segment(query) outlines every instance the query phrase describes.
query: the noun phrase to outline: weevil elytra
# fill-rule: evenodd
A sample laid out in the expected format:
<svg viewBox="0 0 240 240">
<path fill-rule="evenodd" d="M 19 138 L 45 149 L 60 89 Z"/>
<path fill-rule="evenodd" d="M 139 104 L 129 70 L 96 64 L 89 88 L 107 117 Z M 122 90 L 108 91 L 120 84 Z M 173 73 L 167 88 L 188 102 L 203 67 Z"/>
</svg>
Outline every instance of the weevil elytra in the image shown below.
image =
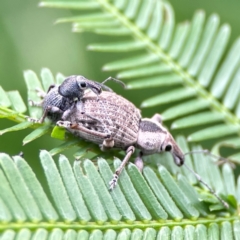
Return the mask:
<svg viewBox="0 0 240 240">
<path fill-rule="evenodd" d="M 116 170 L 112 179 L 109 183 L 111 191 L 116 186 L 119 176 L 136 148 L 140 150 L 139 154 L 135 160 L 135 163 L 141 172 L 144 164 L 142 158 L 145 155 L 149 155 L 162 152 L 170 152 L 172 155 L 176 165 L 180 166 L 184 165 L 190 171 L 195 175 L 198 180 L 206 186 L 215 197 L 227 208 L 228 204 L 224 201 L 213 191 L 211 187 L 202 180 L 200 176 L 187 166 L 184 162 L 185 155 L 181 150 L 168 130 L 163 127 L 161 117 L 159 114 L 155 114 L 152 118 L 142 118 L 141 115 L 140 110 L 134 106 L 131 102 L 113 92 L 103 91 L 98 97 L 92 92 L 85 93 L 80 102 L 77 102 L 74 108 L 69 109 L 67 116 L 64 121 L 58 121 L 56 125 L 65 128 L 76 136 L 99 145 L 102 150 L 107 150 L 113 148 L 118 148 L 126 151 L 126 154 L 120 166 Z M 82 104 L 84 105 L 85 113 L 81 113 Z"/>
<path fill-rule="evenodd" d="M 80 105 L 82 96 L 83 97 L 85 90 L 90 89 L 98 96 L 102 92 L 102 88 L 109 91 L 113 91 L 108 87 L 104 83 L 110 80 L 113 80 L 120 83 L 124 85 L 121 81 L 111 77 L 108 78 L 101 83 L 88 79 L 80 75 L 73 75 L 66 78 L 61 85 L 51 85 L 49 88 L 47 93 L 43 92 L 44 91 L 39 91 L 40 96 L 43 98 L 43 101 L 39 103 L 35 103 L 30 100 L 31 106 L 39 106 L 43 108 L 43 116 L 39 119 L 28 118 L 29 121 L 35 122 L 42 123 L 47 116 L 50 119 L 54 122 L 63 118 L 64 120 L 64 116 L 65 111 L 71 109 L 78 100 Z M 82 104 L 80 112 L 84 113 L 84 107 Z"/>
</svg>

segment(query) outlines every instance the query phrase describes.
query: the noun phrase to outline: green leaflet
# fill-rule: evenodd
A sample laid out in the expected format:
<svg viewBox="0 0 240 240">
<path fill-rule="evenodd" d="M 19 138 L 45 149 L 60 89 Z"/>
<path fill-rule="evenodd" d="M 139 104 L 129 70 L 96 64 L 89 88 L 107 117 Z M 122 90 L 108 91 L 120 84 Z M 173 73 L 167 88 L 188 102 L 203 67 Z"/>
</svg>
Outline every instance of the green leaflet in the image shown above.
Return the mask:
<svg viewBox="0 0 240 240">
<path fill-rule="evenodd" d="M 71 202 L 73 206 L 78 218 L 81 222 L 85 222 L 89 221 L 91 217 L 87 208 L 83 200 L 83 196 L 78 187 L 78 185 L 73 173 L 73 171 L 70 164 L 65 156 L 61 155 L 59 159 L 59 166 L 62 177 L 64 183 Z"/>
<path fill-rule="evenodd" d="M 25 121 L 25 122 L 20 123 L 12 127 L 7 128 L 0 131 L 0 135 L 1 135 L 8 132 L 17 131 L 25 129 L 33 125 L 31 124 L 33 123 L 29 122 Z"/>
<path fill-rule="evenodd" d="M 136 68 L 137 69 L 128 70 L 121 72 L 117 75 L 118 78 L 123 79 L 129 79 L 143 77 L 150 76 L 158 74 L 163 74 L 171 71 L 170 67 L 164 64 L 154 64 L 156 65 L 151 65 L 146 67 Z"/>
<path fill-rule="evenodd" d="M 206 109 L 209 105 L 208 101 L 201 99 L 196 99 L 192 100 L 189 100 L 186 102 L 177 105 L 169 109 L 168 109 L 162 113 L 163 121 L 166 120 L 174 119 L 188 114 L 201 110 Z M 204 113 L 199 113 L 201 114 L 196 114 L 192 116 L 189 116 L 181 118 L 173 122 L 171 128 L 192 127 L 195 122 L 197 126 L 201 124 L 203 120 L 208 121 L 212 118 L 208 118 L 202 117 L 200 122 L 198 117 L 202 114 L 203 117 Z M 205 114 L 212 115 L 214 114 L 210 112 L 209 112 Z M 219 116 L 221 114 L 215 114 Z M 222 116 L 221 119 L 223 118 Z"/>
<path fill-rule="evenodd" d="M 190 135 L 188 138 L 189 141 L 199 141 L 207 139 L 215 138 L 219 138 L 219 137 L 231 135 L 237 132 L 238 131 L 238 127 L 236 126 L 229 126 L 222 124 L 221 124 L 201 130 Z"/>
<path fill-rule="evenodd" d="M 62 152 L 74 146 L 77 146 L 79 141 L 77 140 L 72 140 L 74 141 L 69 141 L 65 142 L 57 147 L 56 147 L 50 151 L 50 154 L 53 156 Z"/>
<path fill-rule="evenodd" d="M 33 131 L 23 139 L 23 145 L 24 145 L 42 136 L 48 132 L 49 132 L 51 127 L 49 126 L 51 125 L 44 125 L 46 126 L 42 126 L 38 128 Z"/>
<path fill-rule="evenodd" d="M 161 203 L 162 207 L 163 205 L 165 209 L 166 210 L 170 217 L 177 221 L 181 220 L 183 217 L 183 216 L 180 210 L 178 209 L 166 190 L 160 181 L 159 182 L 156 174 L 155 174 L 151 168 L 148 168 L 146 167 L 143 172 L 144 176 L 147 180 L 149 184 L 150 184 L 155 195 Z"/>
<path fill-rule="evenodd" d="M 203 27 L 203 26 L 205 19 L 205 13 L 202 11 L 198 11 L 194 16 L 193 21 L 192 19 L 191 27 L 187 41 L 184 47 L 184 49 L 178 61 L 180 65 L 184 68 L 188 66 L 193 55 L 195 50 L 196 50 Z"/>
<path fill-rule="evenodd" d="M 54 221 L 58 220 L 59 216 L 57 214 L 50 201 L 48 200 L 46 195 L 42 187 L 38 181 L 35 174 L 24 159 L 18 156 L 15 156 L 14 159 L 16 165 L 24 180 L 31 192 L 40 209 L 43 214 L 44 217 L 50 221 Z"/>
<path fill-rule="evenodd" d="M 22 113 L 26 112 L 27 109 L 25 104 L 24 103 L 24 102 L 18 91 L 9 91 L 8 94 L 8 96 L 11 102 L 12 108 L 17 112 Z"/>
<path fill-rule="evenodd" d="M 155 55 L 144 54 L 142 55 L 137 55 L 133 57 L 121 59 L 113 62 L 108 63 L 103 66 L 103 70 L 106 71 L 120 70 L 130 68 L 137 67 L 148 64 L 153 63 L 158 61 L 158 57 Z"/>
<path fill-rule="evenodd" d="M 218 73 L 214 80 L 213 79 L 213 84 L 211 88 L 212 95 L 218 98 L 222 96 L 228 84 L 228 83 L 231 79 L 233 74 L 239 67 L 238 65 L 240 60 L 240 57 L 238 53 L 240 49 L 240 39 L 237 39 L 237 40 L 233 45 L 228 54 L 225 61 L 218 72 Z"/>
<path fill-rule="evenodd" d="M 44 67 L 41 71 L 41 78 L 43 86 L 45 92 L 47 92 L 49 88 L 49 86 L 55 84 L 55 81 L 53 75 L 49 69 L 45 68 Z"/>
<path fill-rule="evenodd" d="M 113 52 L 131 51 L 142 49 L 145 47 L 145 43 L 144 42 L 126 41 L 125 42 L 117 43 L 111 43 L 103 44 L 105 43 L 99 44 L 92 44 L 88 45 L 88 50 L 97 51 L 104 52 L 102 51 Z"/>
<path fill-rule="evenodd" d="M 145 100 L 145 101 L 142 102 L 141 106 L 144 107 L 150 107 L 166 103 L 172 102 L 176 102 L 180 100 L 189 98 L 196 95 L 195 91 L 192 89 L 185 89 L 187 90 L 181 89 L 177 89 L 175 90 L 170 91 L 167 93 L 163 93 L 160 95 L 155 96 Z"/>
<path fill-rule="evenodd" d="M 222 119 L 223 121 L 223 116 L 217 112 L 202 112 L 200 113 L 195 114 L 185 117 L 181 118 L 173 122 L 171 128 L 174 129 L 188 128 L 194 126 L 198 126 L 211 123 L 216 123 L 221 122 Z M 180 106 L 184 109 L 181 113 L 176 111 L 175 115 L 180 115 L 180 114 L 188 112 L 188 113 L 196 111 L 200 109 L 205 109 L 208 104 L 207 102 L 203 101 L 197 101 L 197 103 L 194 99 L 191 103 L 190 101 Z M 167 110 L 165 114 L 163 114 L 163 116 L 170 115 L 171 117 L 171 113 L 174 115 L 174 112 L 170 110 L 169 111 Z"/>
<path fill-rule="evenodd" d="M 173 86 L 179 83 L 181 83 L 181 79 L 179 76 L 175 75 L 162 75 L 160 76 L 154 77 L 150 77 L 142 78 L 139 80 L 128 82 L 127 87 L 129 89 L 140 89 L 144 87 L 147 88 L 151 88 L 163 86 Z"/>
<path fill-rule="evenodd" d="M 0 85 L 0 97 L 1 95 L 0 102 L 0 106 L 8 107 L 11 106 L 11 103 L 7 94 Z"/>
<path fill-rule="evenodd" d="M 84 22 L 104 20 L 111 20 L 112 18 L 112 16 L 110 14 L 106 13 L 95 13 L 87 15 L 82 16 L 82 15 L 71 17 L 59 19 L 55 22 L 57 23 L 74 22 Z"/>
<path fill-rule="evenodd" d="M 123 172 L 119 179 L 119 184 L 112 192 L 108 192 L 108 183 L 113 174 L 105 160 L 99 158 L 98 163 L 100 173 L 91 161 L 86 160 L 81 163 L 77 161 L 71 166 L 68 159 L 64 156 L 59 156 L 57 167 L 47 151 L 41 151 L 40 159 L 48 184 L 51 193 L 51 197 L 45 194 L 46 189 L 42 187 L 26 161 L 18 156 L 12 158 L 5 154 L 0 154 L 0 162 L 4 175 L 0 174 L 1 182 L 4 183 L 5 174 L 12 187 L 4 189 L 1 184 L 0 198 L 4 201 L 0 202 L 2 222 L 9 222 L 8 225 L 0 224 L 0 231 L 1 237 L 14 236 L 27 238 L 31 236 L 35 238 L 56 237 L 70 237 L 74 239 L 78 237 L 92 237 L 109 236 L 123 238 L 127 236 L 139 236 L 152 237 L 184 234 L 190 237 L 193 233 L 203 235 L 208 232 L 214 235 L 225 234 L 226 229 L 232 230 L 234 237 L 240 228 L 238 217 L 234 217 L 234 213 L 237 209 L 237 205 L 233 206 L 231 212 L 215 208 L 215 215 L 209 212 L 207 202 L 219 203 L 216 199 L 208 193 L 208 198 L 203 196 L 204 192 L 200 191 L 204 202 L 199 201 L 198 193 L 187 181 L 186 177 L 179 175 L 178 180 L 174 179 L 162 165 L 157 169 L 157 163 L 143 169 L 143 176 L 132 163 Z M 158 211 L 161 202 L 163 208 L 169 213 L 168 220 L 155 221 L 165 212 Z M 17 212 L 26 214 L 26 217 L 16 223 L 15 215 L 9 216 L 13 209 Z M 8 189 L 12 189 L 17 195 L 17 202 L 13 196 L 6 205 L 5 201 L 12 193 Z M 224 165 L 223 176 L 230 177 L 228 166 Z M 144 205 L 149 211 L 149 219 L 144 218 Z M 120 160 L 114 160 L 115 167 L 119 166 Z M 19 208 L 18 201 L 24 206 L 20 212 Z M 36 214 L 41 214 L 43 218 L 36 218 Z M 225 219 L 221 219 L 221 214 L 226 214 Z M 179 221 L 184 216 L 186 223 Z M 204 160 L 201 165 L 209 165 Z M 232 194 L 236 196 L 236 192 L 228 190 Z M 199 214 L 201 214 L 201 219 L 197 220 Z M 235 183 L 228 180 L 230 185 Z M 67 219 L 62 223 L 62 218 Z M 14 174 L 15 178 L 9 178 Z M 17 228 L 22 230 L 16 232 Z"/>
<path fill-rule="evenodd" d="M 110 193 L 113 200 L 122 216 L 124 220 L 125 220 L 128 222 L 132 222 L 137 219 L 136 218 L 131 208 L 127 202 L 126 198 L 123 193 L 119 187 L 116 187 L 116 189 Z M 98 161 L 98 165 L 101 176 L 102 177 L 104 181 L 106 186 L 108 186 L 109 182 L 109 178 L 110 180 L 113 176 L 112 172 L 109 166 L 106 162 L 105 160 L 100 158 Z"/>
<path fill-rule="evenodd" d="M 59 173 L 55 164 L 49 153 L 45 151 L 41 151 L 40 155 L 42 167 L 43 167 L 45 175 L 48 181 L 50 188 L 51 193 L 54 199 L 54 202 L 56 206 L 61 217 L 66 221 L 74 221 L 77 217 L 75 212 L 71 204 L 65 188 Z"/>
<path fill-rule="evenodd" d="M 97 9 L 99 6 L 100 5 L 96 2 L 90 1 L 92 2 L 80 2 L 82 1 L 76 2 L 66 2 L 68 1 L 56 2 L 50 1 L 46 2 L 42 1 L 39 5 L 41 7 L 53 7 L 57 8 L 74 9 L 81 9 L 85 10 L 90 9 Z"/>
<path fill-rule="evenodd" d="M 14 192 L 17 196 L 18 200 L 23 208 L 24 211 L 27 216 L 27 218 L 33 222 L 38 222 L 42 220 L 42 214 L 35 200 L 33 197 L 31 192 L 27 186 L 26 183 L 10 157 L 8 155 L 1 153 L 0 158 L 0 164 Z"/>
</svg>

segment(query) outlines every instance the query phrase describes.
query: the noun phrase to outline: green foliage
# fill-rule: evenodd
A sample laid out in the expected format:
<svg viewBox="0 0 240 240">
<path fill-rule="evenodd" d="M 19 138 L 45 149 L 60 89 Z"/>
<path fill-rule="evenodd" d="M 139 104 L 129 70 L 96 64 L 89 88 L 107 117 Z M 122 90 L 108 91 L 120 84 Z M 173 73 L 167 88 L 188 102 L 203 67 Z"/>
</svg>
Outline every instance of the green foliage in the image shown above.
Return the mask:
<svg viewBox="0 0 240 240">
<path fill-rule="evenodd" d="M 167 154 L 146 157 L 147 165 L 141 174 L 131 162 L 121 175 L 118 186 L 112 192 L 108 192 L 108 183 L 120 161 L 115 159 L 112 166 L 105 160 L 113 160 L 113 154 L 101 153 L 98 147 L 70 137 L 67 141 L 48 152 L 44 150 L 40 152 L 40 160 L 48 184 L 48 188 L 38 181 L 33 171 L 24 159 L 19 156 L 11 157 L 4 153 L 0 154 L 0 222 L 1 239 L 96 239 L 106 238 L 113 239 L 146 239 L 184 239 L 208 239 L 238 239 L 240 230 L 238 207 L 240 200 L 240 177 L 236 179 L 230 163 L 225 163 L 221 168 L 209 157 L 199 154 L 192 157 L 186 155 L 186 164 L 197 172 L 230 206 L 229 210 L 224 209 L 217 199 L 207 191 L 204 185 L 198 183 L 185 167 L 179 168 L 175 166 L 171 157 Z M 157 113 L 159 105 L 172 105 L 162 112 L 164 123 L 171 121 L 171 129 L 187 130 L 188 142 L 200 142 L 204 144 L 211 138 L 215 142 L 211 152 L 219 156 L 222 147 L 235 148 L 227 153 L 230 159 L 240 162 L 239 118 L 240 118 L 239 86 L 240 67 L 240 38 L 226 51 L 231 27 L 226 24 L 221 25 L 218 15 L 214 14 L 206 19 L 205 13 L 201 10 L 195 13 L 191 22 L 175 23 L 174 12 L 168 1 L 142 0 L 116 0 L 112 1 L 102 0 L 84 1 L 80 0 L 72 2 L 67 1 L 41 2 L 40 6 L 81 10 L 80 16 L 58 19 L 57 23 L 73 22 L 73 32 L 81 32 L 85 31 L 107 36 L 107 41 L 103 43 L 92 43 L 88 45 L 89 50 L 115 54 L 119 52 L 126 53 L 126 57 L 104 64 L 103 71 L 117 71 L 117 77 L 127 81 L 128 89 L 158 89 L 158 94 L 147 99 L 143 99 L 142 108 L 153 108 Z M 24 145 L 46 134 L 51 132 L 52 136 L 60 139 L 64 139 L 64 132 L 56 127 L 52 130 L 52 125 L 45 123 L 40 125 L 26 122 L 25 117 L 27 108 L 18 91 L 6 91 L 0 86 L 0 118 L 7 118 L 19 124 L 0 131 L 0 135 L 12 131 L 17 131 L 28 128 L 35 129 L 22 140 Z M 34 101 L 40 101 L 36 88 L 46 91 L 50 84 L 63 82 L 64 76 L 60 73 L 55 78 L 47 68 L 41 70 L 41 79 L 31 70 L 25 71 L 24 76 L 28 91 L 28 98 Z M 71 166 L 67 158 L 61 154 L 57 166 L 51 157 L 73 146 L 77 146 L 81 149 L 74 155 L 78 158 L 88 157 L 95 160 L 97 156 L 105 157 L 97 160 L 97 167 L 91 160 L 77 161 Z M 42 112 L 40 108 L 28 106 L 30 117 L 40 118 Z M 178 137 L 177 141 L 184 152 L 190 152 L 185 137 Z M 198 144 L 190 149 L 198 151 L 202 149 Z M 91 156 L 86 152 L 91 147 Z"/>
<path fill-rule="evenodd" d="M 144 167 L 142 175 L 134 164 L 130 163 L 119 179 L 119 184 L 113 191 L 109 192 L 108 183 L 112 176 L 112 170 L 107 162 L 99 157 L 96 167 L 91 160 L 75 161 L 72 167 L 67 158 L 61 154 L 56 164 L 49 152 L 42 150 L 40 154 L 40 159 L 51 195 L 48 196 L 32 170 L 25 160 L 19 156 L 11 157 L 4 153 L 0 153 L 0 163 L 1 169 L 0 174 L 1 224 L 2 240 L 9 236 L 31 235 L 48 236 L 50 240 L 52 235 L 66 236 L 71 233 L 75 237 L 82 234 L 99 237 L 109 235 L 119 236 L 125 232 L 132 237 L 136 234 L 140 236 L 160 236 L 164 234 L 173 236 L 177 231 L 181 235 L 188 233 L 192 236 L 200 231 L 203 234 L 227 234 L 229 227 L 233 229 L 232 236 L 236 237 L 240 228 L 240 224 L 237 211 L 237 204 L 240 200 L 240 180 L 235 187 L 233 171 L 226 163 L 222 170 L 207 157 L 203 155 L 195 155 L 193 161 L 188 157 L 185 162 L 190 166 L 195 165 L 195 169 L 203 175 L 208 184 L 214 186 L 217 192 L 226 196 L 231 208 L 227 210 L 220 204 L 216 198 L 205 190 L 191 184 L 197 184 L 196 180 L 183 168 L 179 168 L 174 165 L 170 155 L 164 153 L 160 161 L 157 155 L 148 158 L 149 166 Z M 120 165 L 120 159 L 114 159 L 114 170 Z M 181 146 L 186 145 L 184 138 L 178 138 L 178 142 Z M 213 173 L 216 178 L 212 179 Z"/>
<path fill-rule="evenodd" d="M 240 59 L 240 38 L 235 41 L 227 53 L 226 49 L 230 34 L 230 26 L 226 24 L 220 25 L 219 15 L 214 14 L 207 18 L 202 10 L 195 13 L 191 22 L 175 23 L 173 10 L 168 1 L 134 1 L 129 2 L 120 0 L 111 1 L 101 0 L 87 3 L 83 1 L 73 2 L 64 1 L 58 2 L 42 2 L 39 6 L 85 10 L 89 9 L 88 13 L 74 17 L 58 19 L 56 23 L 73 22 L 73 32 L 88 31 L 108 36 L 108 41 L 104 43 L 89 44 L 88 49 L 95 51 L 110 52 L 114 54 L 118 52 L 132 52 L 131 56 L 115 61 L 107 63 L 102 67 L 104 71 L 117 71 L 117 77 L 128 81 L 127 87 L 133 89 L 159 88 L 159 94 L 142 101 L 142 108 L 153 107 L 157 110 L 157 106 L 171 103 L 171 107 L 161 113 L 165 122 L 171 120 L 171 129 L 189 129 L 188 141 L 201 142 L 211 139 L 215 142 L 221 140 L 223 145 L 227 139 L 233 139 L 239 131 L 240 104 L 239 99 L 240 89 L 238 81 L 240 71 L 239 67 Z M 235 158 L 239 160 L 238 155 L 234 154 Z"/>
</svg>

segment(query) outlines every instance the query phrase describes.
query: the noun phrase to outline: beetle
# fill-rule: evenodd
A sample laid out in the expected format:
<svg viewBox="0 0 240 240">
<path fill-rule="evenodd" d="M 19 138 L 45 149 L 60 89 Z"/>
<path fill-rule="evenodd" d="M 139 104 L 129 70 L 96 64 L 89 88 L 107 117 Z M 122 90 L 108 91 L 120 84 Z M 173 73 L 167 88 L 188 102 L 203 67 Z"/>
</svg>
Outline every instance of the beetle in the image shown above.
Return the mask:
<svg viewBox="0 0 240 240">
<path fill-rule="evenodd" d="M 143 166 L 143 156 L 164 152 L 170 152 L 172 155 L 175 163 L 178 167 L 183 165 L 193 174 L 194 174 L 198 181 L 205 185 L 214 196 L 223 204 L 225 208 L 229 208 L 229 205 L 215 193 L 213 189 L 195 172 L 184 163 L 185 155 L 190 154 L 191 152 L 183 154 L 183 153 L 171 134 L 162 124 L 162 119 L 160 114 L 156 114 L 151 118 L 142 118 L 140 110 L 132 103 L 116 93 L 104 91 L 98 97 L 92 92 L 87 92 L 76 104 L 73 108 L 68 108 L 65 120 L 56 122 L 57 126 L 64 128 L 76 136 L 85 140 L 98 144 L 103 151 L 113 148 L 117 148 L 125 150 L 126 154 L 120 165 L 116 170 L 111 181 L 109 183 L 109 190 L 112 190 L 117 184 L 118 179 L 122 171 L 137 147 L 140 150 L 138 155 L 135 160 L 135 164 L 142 173 Z M 85 113 L 81 114 L 82 105 L 84 105 Z"/>
<path fill-rule="evenodd" d="M 98 96 L 100 101 L 97 101 L 96 95 L 91 92 L 85 93 L 81 101 L 76 103 L 75 108 L 70 109 L 67 116 L 64 121 L 58 121 L 57 125 L 66 129 L 78 137 L 100 145 L 101 150 L 107 150 L 115 147 L 126 151 L 126 155 L 123 160 L 121 165 L 116 171 L 110 183 L 110 189 L 112 189 L 116 186 L 118 178 L 123 169 L 136 148 L 140 149 L 139 154 L 135 161 L 136 165 L 142 170 L 143 163 L 142 156 L 166 151 L 167 152 L 171 152 L 175 162 L 180 167 L 184 162 L 184 156 L 171 134 L 162 126 L 161 117 L 159 114 L 155 114 L 152 118 L 142 118 L 140 110 L 134 106 L 134 104 L 116 93 L 104 91 Z M 85 114 L 80 113 L 82 103 L 84 106 Z"/>
<path fill-rule="evenodd" d="M 32 106 L 39 106 L 43 108 L 43 116 L 39 119 L 28 118 L 28 120 L 33 122 L 42 123 L 46 117 L 47 117 L 54 122 L 63 118 L 64 120 L 65 116 L 64 113 L 73 107 L 78 100 L 80 105 L 82 99 L 85 90 L 89 89 L 98 96 L 102 92 L 102 88 L 112 92 L 111 88 L 107 87 L 104 83 L 110 80 L 113 80 L 120 83 L 124 85 L 121 81 L 111 77 L 108 78 L 101 83 L 88 79 L 83 76 L 79 75 L 73 75 L 66 78 L 61 85 L 51 85 L 46 93 L 39 91 L 39 93 L 44 100 L 40 103 L 34 103 L 33 101 L 29 101 Z M 80 112 L 84 113 L 84 107 L 82 104 Z"/>
</svg>

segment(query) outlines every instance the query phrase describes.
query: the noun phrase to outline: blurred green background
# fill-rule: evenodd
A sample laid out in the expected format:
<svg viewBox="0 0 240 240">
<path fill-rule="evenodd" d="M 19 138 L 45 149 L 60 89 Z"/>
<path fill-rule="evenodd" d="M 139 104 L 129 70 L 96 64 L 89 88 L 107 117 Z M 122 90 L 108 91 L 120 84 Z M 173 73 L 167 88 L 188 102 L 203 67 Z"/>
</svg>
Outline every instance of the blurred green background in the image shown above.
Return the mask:
<svg viewBox="0 0 240 240">
<path fill-rule="evenodd" d="M 0 16 L 0 29 L 1 33 L 0 42 L 0 84 L 6 90 L 19 90 L 26 103 L 27 101 L 26 89 L 23 77 L 23 71 L 29 69 L 34 71 L 39 74 L 42 67 L 46 67 L 50 69 L 54 75 L 59 71 L 65 75 L 80 74 L 85 76 L 90 79 L 101 81 L 105 79 L 109 76 L 115 76 L 115 73 L 104 72 L 100 71 L 103 64 L 124 56 L 123 54 L 115 55 L 103 53 L 86 52 L 86 46 L 90 43 L 104 41 L 105 37 L 95 35 L 88 33 L 79 34 L 71 33 L 71 24 L 54 24 L 56 19 L 69 16 L 76 14 L 76 11 L 72 11 L 60 9 L 56 9 L 38 8 L 38 1 L 26 0 L 19 1 L 11 0 L 1 1 Z M 239 35 L 239 20 L 240 1 L 234 0 L 203 0 L 199 1 L 195 0 L 171 0 L 175 12 L 176 22 L 191 20 L 194 13 L 197 9 L 201 9 L 205 10 L 208 16 L 212 13 L 217 13 L 220 15 L 221 23 L 229 23 L 232 29 L 231 44 Z M 49 150 L 60 144 L 60 141 L 52 139 L 47 135 L 25 146 L 22 146 L 22 140 L 31 130 L 25 130 L 17 133 L 9 133 L 0 137 L 0 151 L 13 155 L 23 151 L 30 164 L 38 164 L 38 149 L 45 149 Z M 150 96 L 154 90 L 138 92 L 138 90 L 132 91 L 126 91 L 121 89 L 113 83 L 109 84 L 116 92 L 120 93 L 139 106 L 143 97 Z M 0 121 L 0 129 L 12 126 L 15 123 L 2 119 Z M 150 116 L 152 110 L 143 110 L 143 116 Z"/>
</svg>

